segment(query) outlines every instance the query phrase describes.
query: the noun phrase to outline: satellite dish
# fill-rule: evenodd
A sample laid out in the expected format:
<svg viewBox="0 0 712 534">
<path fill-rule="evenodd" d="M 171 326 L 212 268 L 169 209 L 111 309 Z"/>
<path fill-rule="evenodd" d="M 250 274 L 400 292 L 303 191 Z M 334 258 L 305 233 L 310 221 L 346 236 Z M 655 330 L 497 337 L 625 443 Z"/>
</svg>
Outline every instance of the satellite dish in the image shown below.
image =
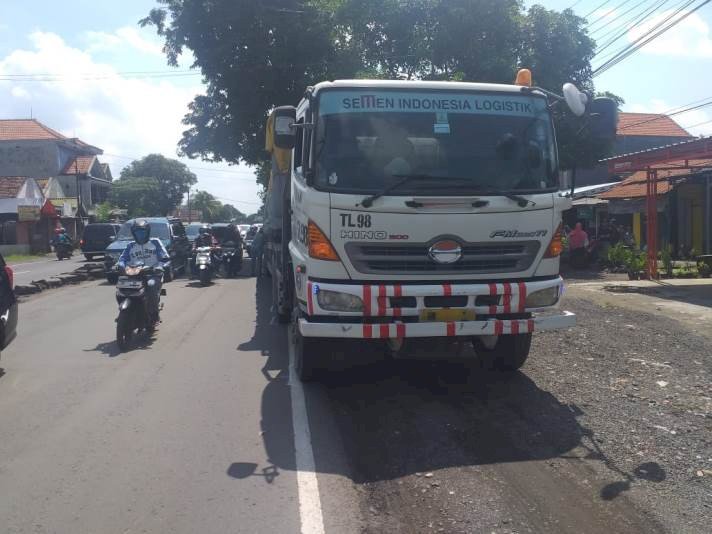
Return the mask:
<svg viewBox="0 0 712 534">
<path fill-rule="evenodd" d="M 570 83 L 566 83 L 563 87 L 563 92 L 564 98 L 569 108 L 576 116 L 580 116 L 584 115 L 588 98 L 585 94 L 578 90 L 576 86 Z"/>
</svg>

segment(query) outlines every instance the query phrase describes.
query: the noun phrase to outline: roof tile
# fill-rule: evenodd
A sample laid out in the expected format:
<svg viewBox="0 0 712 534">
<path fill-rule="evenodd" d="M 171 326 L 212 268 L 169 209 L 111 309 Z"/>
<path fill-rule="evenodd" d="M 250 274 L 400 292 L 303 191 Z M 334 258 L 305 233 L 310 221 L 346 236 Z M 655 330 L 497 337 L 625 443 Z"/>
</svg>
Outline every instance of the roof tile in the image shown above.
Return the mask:
<svg viewBox="0 0 712 534">
<path fill-rule="evenodd" d="M 602 199 L 620 199 L 646 197 L 647 193 L 647 171 L 639 171 L 632 174 L 610 190 L 597 196 Z M 657 189 L 658 195 L 663 195 L 669 192 L 672 188 L 669 178 L 690 175 L 695 173 L 704 168 L 708 168 L 712 167 L 712 160 L 691 160 L 688 164 L 692 167 L 698 167 L 701 169 L 674 169 L 658 170 L 658 182 Z M 684 165 L 686 162 L 680 161 L 678 162 L 672 162 L 659 166 L 667 168 L 677 165 Z"/>
<path fill-rule="evenodd" d="M 694 137 L 684 129 L 668 115 L 662 114 L 634 113 L 620 112 L 617 133 L 620 136 L 649 136 L 672 137 Z"/>
<path fill-rule="evenodd" d="M 78 156 L 69 161 L 63 170 L 61 174 L 66 175 L 89 174 L 96 156 Z"/>
<path fill-rule="evenodd" d="M 0 198 L 16 198 L 20 190 L 25 183 L 28 178 L 26 177 L 0 177 Z"/>
<path fill-rule="evenodd" d="M 0 120 L 0 141 L 15 140 L 62 140 L 67 138 L 34 119 L 21 119 L 19 120 Z"/>
</svg>

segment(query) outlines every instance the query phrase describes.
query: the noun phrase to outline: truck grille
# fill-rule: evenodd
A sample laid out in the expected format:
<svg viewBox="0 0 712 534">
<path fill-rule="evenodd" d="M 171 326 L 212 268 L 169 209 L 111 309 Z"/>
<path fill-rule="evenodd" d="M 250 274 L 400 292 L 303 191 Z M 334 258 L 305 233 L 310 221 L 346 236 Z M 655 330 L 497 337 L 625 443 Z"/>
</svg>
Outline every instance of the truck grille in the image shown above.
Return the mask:
<svg viewBox="0 0 712 534">
<path fill-rule="evenodd" d="M 462 274 L 466 273 L 479 274 L 520 272 L 528 269 L 532 264 L 540 248 L 540 241 L 519 241 L 503 243 L 464 243 L 462 247 L 463 253 L 460 260 L 452 264 L 439 264 L 430 259 L 428 252 L 430 244 L 354 243 L 347 243 L 345 248 L 351 262 L 357 271 L 366 274 L 384 274 L 400 272 L 411 274 Z"/>
</svg>

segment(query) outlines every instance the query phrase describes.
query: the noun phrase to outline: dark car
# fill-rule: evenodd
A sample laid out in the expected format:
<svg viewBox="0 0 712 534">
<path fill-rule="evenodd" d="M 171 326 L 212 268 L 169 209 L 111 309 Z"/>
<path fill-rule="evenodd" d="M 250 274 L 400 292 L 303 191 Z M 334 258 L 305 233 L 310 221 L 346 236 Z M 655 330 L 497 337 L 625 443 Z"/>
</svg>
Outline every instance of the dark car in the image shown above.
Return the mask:
<svg viewBox="0 0 712 534">
<path fill-rule="evenodd" d="M 169 281 L 179 272 L 185 272 L 191 252 L 191 245 L 186 236 L 185 228 L 179 219 L 162 217 L 142 217 L 151 224 L 151 237 L 160 239 L 171 257 L 171 268 L 165 275 L 165 281 Z M 104 263 L 107 280 L 111 283 L 116 283 L 119 273 L 116 265 L 121 254 L 132 240 L 131 227 L 134 222 L 133 218 L 122 225 L 116 239 L 106 250 Z"/>
<path fill-rule="evenodd" d="M 200 228 L 207 223 L 190 223 L 185 227 L 188 240 L 193 243 L 200 233 Z"/>
<path fill-rule="evenodd" d="M 240 241 L 241 239 L 239 232 L 236 226 L 228 223 L 213 223 L 211 226 L 212 233 L 221 245 L 227 242 L 231 241 L 236 243 Z"/>
<path fill-rule="evenodd" d="M 245 249 L 250 257 L 252 257 L 251 253 L 251 249 L 252 243 L 257 233 L 262 226 L 262 224 L 253 224 L 249 229 L 244 237 Z"/>
<path fill-rule="evenodd" d="M 12 268 L 7 264 L 0 253 L 0 350 L 4 349 L 16 336 L 16 331 L 18 319 L 18 307 L 16 298 L 14 292 L 14 276 Z"/>
<path fill-rule="evenodd" d="M 120 224 L 104 223 L 93 223 L 87 225 L 84 230 L 80 243 L 81 250 L 87 260 L 91 261 L 96 256 L 104 256 L 107 247 L 116 240 L 120 228 Z"/>
</svg>

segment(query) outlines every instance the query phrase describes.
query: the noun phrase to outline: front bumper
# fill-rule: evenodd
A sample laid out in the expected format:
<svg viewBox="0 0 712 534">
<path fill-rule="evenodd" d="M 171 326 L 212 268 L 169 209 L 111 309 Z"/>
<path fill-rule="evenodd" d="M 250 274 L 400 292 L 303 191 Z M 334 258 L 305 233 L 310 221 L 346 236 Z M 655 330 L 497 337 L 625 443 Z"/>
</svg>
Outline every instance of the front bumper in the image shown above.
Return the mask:
<svg viewBox="0 0 712 534">
<path fill-rule="evenodd" d="M 306 316 L 299 320 L 299 330 L 303 336 L 308 337 L 379 339 L 417 337 L 488 336 L 521 334 L 572 327 L 576 325 L 576 315 L 570 312 L 558 310 L 556 305 L 542 308 L 530 308 L 526 306 L 527 296 L 537 291 L 557 287 L 560 296 L 563 292 L 563 280 L 558 277 L 546 280 L 494 283 L 421 285 L 408 285 L 334 284 L 309 281 L 307 287 Z M 433 297 L 440 299 L 453 297 L 462 304 L 451 308 L 469 310 L 474 316 L 474 320 L 434 322 L 420 320 L 424 311 L 433 309 Z M 334 312 L 322 309 L 319 305 L 319 292 L 323 290 L 349 294 L 361 298 L 364 304 L 362 312 Z M 438 308 L 448 308 L 447 300 L 434 300 L 443 303 Z"/>
<path fill-rule="evenodd" d="M 536 316 L 529 319 L 489 319 L 478 321 L 405 323 L 395 322 L 382 324 L 374 323 L 355 324 L 343 323 L 325 323 L 311 322 L 300 318 L 299 327 L 301 335 L 307 337 L 372 339 L 440 337 L 505 335 L 510 334 L 522 334 L 573 327 L 576 323 L 576 316 L 572 312 L 564 311 L 552 315 Z"/>
</svg>

